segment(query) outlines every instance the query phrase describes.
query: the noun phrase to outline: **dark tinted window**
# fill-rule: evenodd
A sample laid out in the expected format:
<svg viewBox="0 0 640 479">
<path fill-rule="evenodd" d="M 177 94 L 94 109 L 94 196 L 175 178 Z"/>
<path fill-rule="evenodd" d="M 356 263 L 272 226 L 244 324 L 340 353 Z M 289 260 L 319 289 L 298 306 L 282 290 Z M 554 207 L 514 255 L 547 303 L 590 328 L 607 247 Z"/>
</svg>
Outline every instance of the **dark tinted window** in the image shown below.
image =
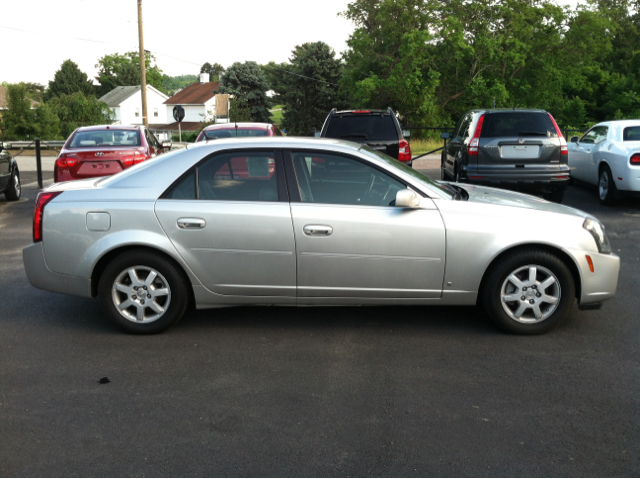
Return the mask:
<svg viewBox="0 0 640 479">
<path fill-rule="evenodd" d="M 239 137 L 257 137 L 268 136 L 268 131 L 265 129 L 258 129 L 238 128 L 237 130 L 233 128 L 223 129 L 206 130 L 203 132 L 205 137 L 201 140 L 208 139 L 232 138 Z"/>
<path fill-rule="evenodd" d="M 326 134 L 326 137 L 333 138 L 357 141 L 378 140 L 383 141 L 398 140 L 399 138 L 393 118 L 389 115 L 344 115 L 341 117 L 337 115 L 330 119 Z"/>
<path fill-rule="evenodd" d="M 169 199 L 196 199 L 195 180 L 195 174 L 193 170 L 192 172 L 183 179 L 171 192 L 167 197 Z"/>
<path fill-rule="evenodd" d="M 545 113 L 531 112 L 522 112 L 515 111 L 511 112 L 486 113 L 484 117 L 481 136 L 489 138 L 504 137 L 541 136 L 542 137 L 557 138 L 557 133 L 549 115 Z"/>
<path fill-rule="evenodd" d="M 69 146 L 71 148 L 77 148 L 97 146 L 141 146 L 139 130 L 95 130 L 91 131 L 81 131 L 76 133 L 72 139 Z"/>
<path fill-rule="evenodd" d="M 294 168 L 302 202 L 352 205 L 391 206 L 395 203 L 396 192 L 405 188 L 403 184 L 382 172 L 362 162 L 347 157 L 319 152 L 294 152 L 293 157 Z"/>
<path fill-rule="evenodd" d="M 636 126 L 634 127 L 630 127 L 624 128 L 623 133 L 623 141 L 640 141 L 640 126 Z"/>
</svg>

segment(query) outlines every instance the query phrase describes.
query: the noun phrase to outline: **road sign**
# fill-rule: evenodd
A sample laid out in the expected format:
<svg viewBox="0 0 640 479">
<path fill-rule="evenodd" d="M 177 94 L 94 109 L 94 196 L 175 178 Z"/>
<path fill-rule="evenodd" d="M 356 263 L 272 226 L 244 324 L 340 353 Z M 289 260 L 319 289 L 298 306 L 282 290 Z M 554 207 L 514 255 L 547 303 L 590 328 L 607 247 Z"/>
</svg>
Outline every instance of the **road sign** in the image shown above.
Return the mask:
<svg viewBox="0 0 640 479">
<path fill-rule="evenodd" d="M 178 105 L 174 107 L 173 111 L 173 115 L 174 119 L 178 122 L 180 122 L 184 119 L 185 115 L 185 111 L 183 107 L 179 105 Z"/>
</svg>

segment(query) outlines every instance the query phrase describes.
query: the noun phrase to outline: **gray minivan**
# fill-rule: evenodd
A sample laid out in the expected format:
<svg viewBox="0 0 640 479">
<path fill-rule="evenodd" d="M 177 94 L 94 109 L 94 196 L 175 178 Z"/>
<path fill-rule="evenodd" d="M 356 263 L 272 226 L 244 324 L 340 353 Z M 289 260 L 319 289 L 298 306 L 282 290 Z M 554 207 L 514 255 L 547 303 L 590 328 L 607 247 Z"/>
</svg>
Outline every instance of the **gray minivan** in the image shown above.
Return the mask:
<svg viewBox="0 0 640 479">
<path fill-rule="evenodd" d="M 441 165 L 442 179 L 479 184 L 542 194 L 545 199 L 560 203 L 570 179 L 570 170 L 568 166 L 567 143 L 551 114 L 543 110 L 531 109 L 520 110 L 473 110 L 466 113 L 458 122 L 442 154 Z"/>
</svg>

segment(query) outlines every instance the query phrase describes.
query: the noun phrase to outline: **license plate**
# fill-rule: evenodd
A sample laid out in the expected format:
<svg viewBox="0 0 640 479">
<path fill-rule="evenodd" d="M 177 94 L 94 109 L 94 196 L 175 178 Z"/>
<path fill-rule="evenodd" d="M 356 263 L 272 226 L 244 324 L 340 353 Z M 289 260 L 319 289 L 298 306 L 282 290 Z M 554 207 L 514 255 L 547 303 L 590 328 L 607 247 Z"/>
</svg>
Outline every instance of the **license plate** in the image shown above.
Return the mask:
<svg viewBox="0 0 640 479">
<path fill-rule="evenodd" d="M 505 145 L 501 147 L 501 157 L 507 159 L 531 159 L 538 158 L 540 154 L 540 145 Z"/>
</svg>

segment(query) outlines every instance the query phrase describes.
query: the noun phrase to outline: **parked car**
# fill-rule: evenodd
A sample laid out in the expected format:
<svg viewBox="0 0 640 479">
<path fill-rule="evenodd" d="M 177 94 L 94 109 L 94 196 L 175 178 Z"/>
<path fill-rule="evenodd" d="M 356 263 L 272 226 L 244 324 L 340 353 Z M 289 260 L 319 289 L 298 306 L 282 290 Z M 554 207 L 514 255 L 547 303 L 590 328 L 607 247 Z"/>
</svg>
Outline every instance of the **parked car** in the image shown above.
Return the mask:
<svg viewBox="0 0 640 479">
<path fill-rule="evenodd" d="M 98 126 L 81 127 L 75 130 L 66 141 L 54 165 L 54 182 L 58 182 L 112 175 L 139 163 L 168 151 L 171 147 L 171 142 L 161 144 L 145 126 L 102 125 Z"/>
<path fill-rule="evenodd" d="M 570 172 L 567 162 L 567 143 L 552 116 L 545 110 L 471 110 L 460 118 L 442 155 L 441 164 L 441 174 L 443 180 L 487 185 L 543 194 L 545 199 L 560 203 L 570 180 Z"/>
<path fill-rule="evenodd" d="M 333 108 L 327 117 L 320 133 L 320 137 L 332 138 L 346 140 L 367 145 L 376 150 L 380 151 L 397 160 L 410 166 L 412 165 L 412 157 L 409 143 L 404 137 L 401 125 L 396 115 L 390 107 L 386 111 L 378 110 L 352 110 L 338 111 Z"/>
<path fill-rule="evenodd" d="M 196 142 L 226 138 L 247 137 L 284 136 L 276 125 L 265 123 L 237 122 L 239 123 L 230 123 L 209 125 L 203 129 L 197 137 Z"/>
<path fill-rule="evenodd" d="M 0 194 L 4 193 L 6 200 L 11 201 L 17 201 L 21 195 L 21 188 L 20 175 L 17 163 L 13 157 L 7 150 L 8 144 L 0 143 Z"/>
<path fill-rule="evenodd" d="M 136 333 L 158 333 L 180 320 L 191 302 L 198 308 L 244 305 L 482 305 L 498 325 L 513 333 L 536 334 L 550 330 L 564 319 L 578 300 L 581 308 L 597 307 L 616 292 L 619 264 L 600 222 L 589 214 L 523 194 L 478 186 L 435 182 L 411 168 L 367 146 L 349 142 L 299 138 L 218 140 L 171 153 L 107 178 L 71 182 L 49 186 L 37 198 L 33 225 L 34 243 L 24 249 L 24 265 L 31 284 L 45 290 L 100 299 L 107 316 L 125 330 Z M 244 160 L 248 176 L 228 176 L 226 168 Z M 275 175 L 264 174 L 273 163 Z"/>
<path fill-rule="evenodd" d="M 569 145 L 569 154 L 568 163 L 571 170 L 572 179 L 598 186 L 599 201 L 604 205 L 612 205 L 622 196 L 638 196 L 640 192 L 640 120 L 624 120 L 599 123 L 593 127 L 580 138 L 576 136 L 571 138 Z"/>
</svg>

